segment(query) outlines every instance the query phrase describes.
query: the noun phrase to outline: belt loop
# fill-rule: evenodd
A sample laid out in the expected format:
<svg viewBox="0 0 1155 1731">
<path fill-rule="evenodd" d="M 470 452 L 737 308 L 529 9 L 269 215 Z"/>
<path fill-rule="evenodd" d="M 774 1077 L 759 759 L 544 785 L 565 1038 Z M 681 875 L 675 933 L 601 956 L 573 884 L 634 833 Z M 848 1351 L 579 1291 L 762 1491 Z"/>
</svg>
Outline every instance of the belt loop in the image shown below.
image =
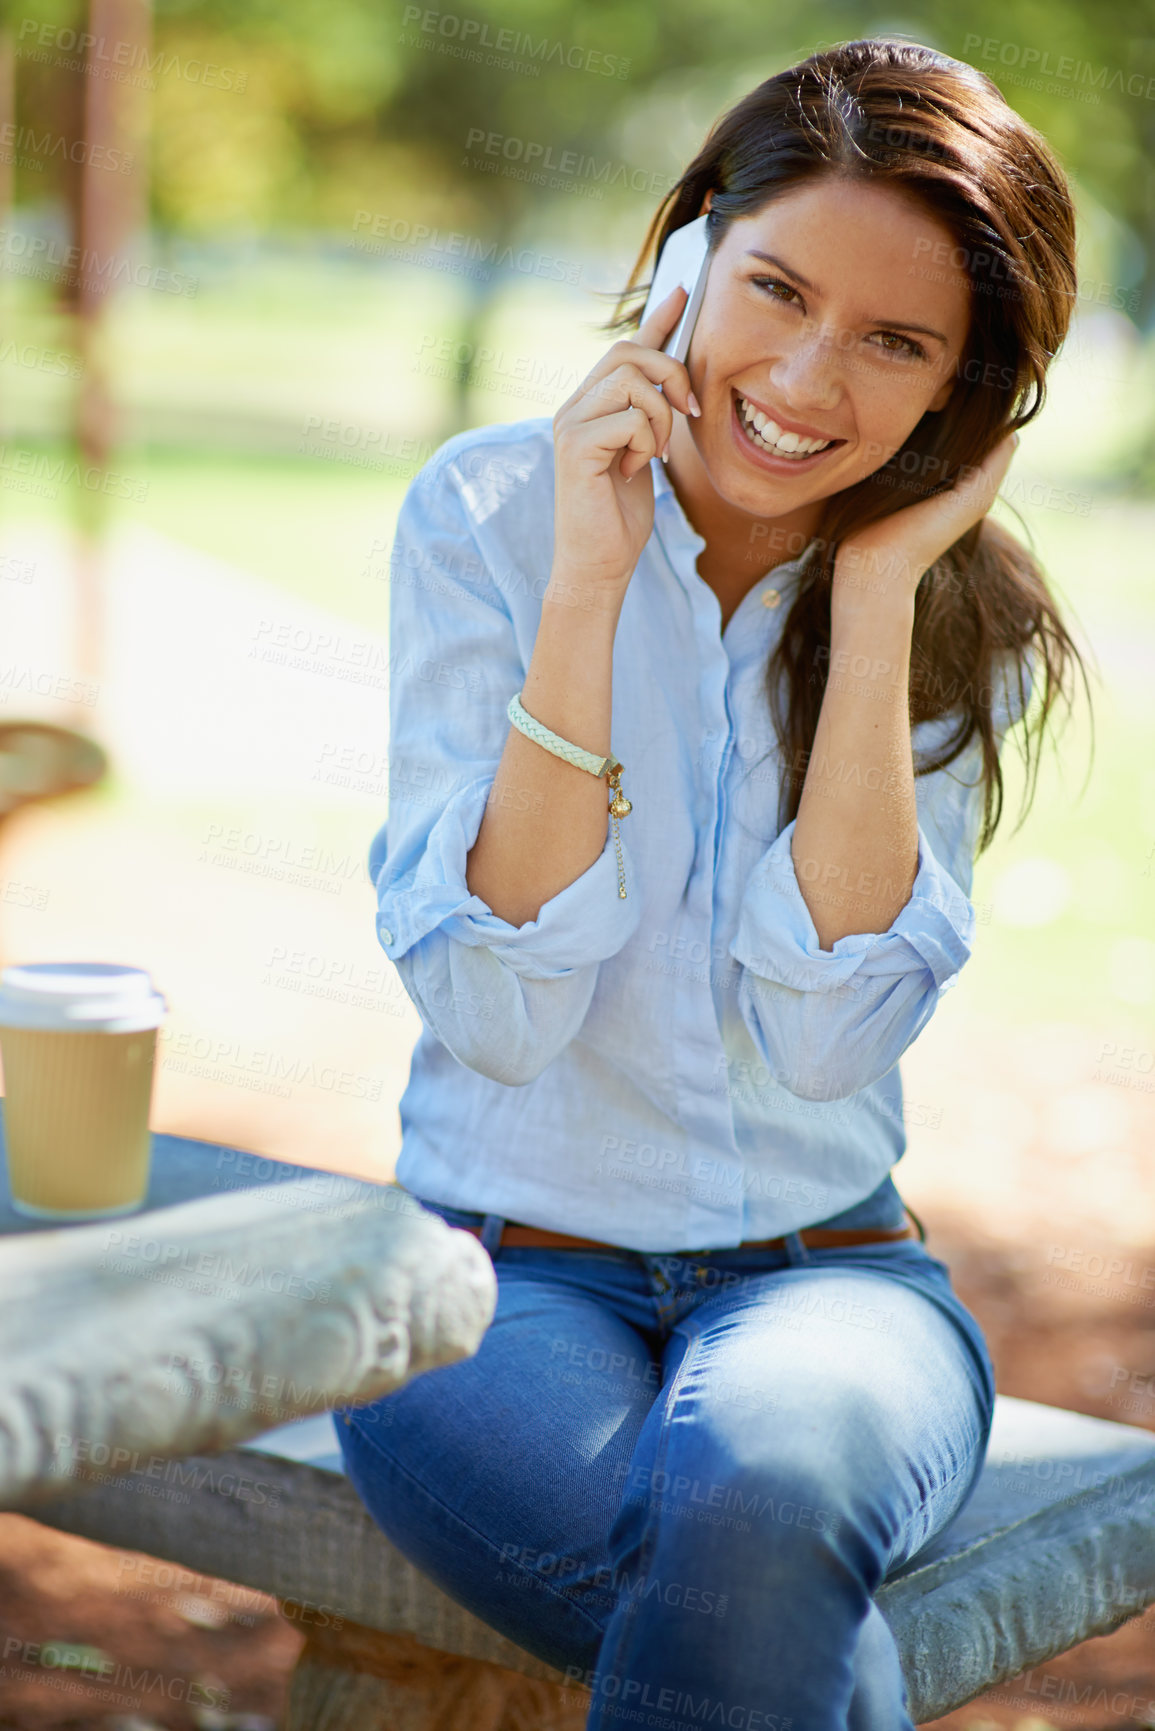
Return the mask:
<svg viewBox="0 0 1155 1731">
<path fill-rule="evenodd" d="M 791 1266 L 805 1265 L 810 1263 L 812 1259 L 802 1240 L 799 1232 L 795 1231 L 783 1235 L 784 1248 Z"/>
<path fill-rule="evenodd" d="M 491 1257 L 495 1258 L 499 1250 L 506 1219 L 496 1214 L 488 1213 L 484 1215 L 480 1233 L 480 1241 Z"/>
</svg>

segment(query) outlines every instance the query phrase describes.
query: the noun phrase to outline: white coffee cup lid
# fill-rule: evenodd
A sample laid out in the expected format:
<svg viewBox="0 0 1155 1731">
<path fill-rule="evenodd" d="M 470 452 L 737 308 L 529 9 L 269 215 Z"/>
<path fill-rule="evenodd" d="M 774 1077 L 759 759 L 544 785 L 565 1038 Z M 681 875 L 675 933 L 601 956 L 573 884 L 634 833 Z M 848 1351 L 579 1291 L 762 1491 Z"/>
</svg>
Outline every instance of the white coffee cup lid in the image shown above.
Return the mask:
<svg viewBox="0 0 1155 1731">
<path fill-rule="evenodd" d="M 0 970 L 0 1026 L 63 1031 L 131 1032 L 159 1026 L 168 1006 L 146 970 L 120 964 L 97 962 L 51 962 L 14 965 Z"/>
</svg>

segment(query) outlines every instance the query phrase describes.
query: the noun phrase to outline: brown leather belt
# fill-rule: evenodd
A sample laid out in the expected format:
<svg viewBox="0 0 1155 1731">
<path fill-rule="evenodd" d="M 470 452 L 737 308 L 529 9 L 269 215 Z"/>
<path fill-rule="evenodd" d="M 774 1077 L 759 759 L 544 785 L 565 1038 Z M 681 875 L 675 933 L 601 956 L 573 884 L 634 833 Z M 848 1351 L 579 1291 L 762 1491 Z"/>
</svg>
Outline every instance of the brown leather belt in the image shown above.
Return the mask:
<svg viewBox="0 0 1155 1731">
<path fill-rule="evenodd" d="M 880 1242 L 892 1242 L 922 1236 L 910 1220 L 901 1228 L 872 1228 L 854 1229 L 804 1228 L 797 1235 L 806 1248 L 828 1248 Z M 622 1247 L 594 1239 L 561 1233 L 508 1221 L 504 1225 L 500 1241 L 500 1247 L 531 1247 L 573 1249 L 618 1250 Z M 784 1250 L 785 1238 L 777 1237 L 745 1242 L 729 1249 L 733 1251 L 763 1249 Z M 711 1253 L 707 1251 L 680 1251 L 661 1254 L 689 1256 Z M 463 1228 L 480 1237 L 482 1229 L 476 1225 Z"/>
</svg>

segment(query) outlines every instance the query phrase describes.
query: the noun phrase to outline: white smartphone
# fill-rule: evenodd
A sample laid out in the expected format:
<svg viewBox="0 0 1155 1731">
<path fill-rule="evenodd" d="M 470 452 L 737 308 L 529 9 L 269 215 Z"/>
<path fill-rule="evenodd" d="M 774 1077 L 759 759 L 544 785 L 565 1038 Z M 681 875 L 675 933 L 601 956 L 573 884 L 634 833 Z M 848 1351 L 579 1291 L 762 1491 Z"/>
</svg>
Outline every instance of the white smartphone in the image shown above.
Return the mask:
<svg viewBox="0 0 1155 1731">
<path fill-rule="evenodd" d="M 643 312 L 643 320 L 679 285 L 687 290 L 688 298 L 679 322 L 663 346 L 663 352 L 684 363 L 689 349 L 695 323 L 703 300 L 711 259 L 707 250 L 706 231 L 707 215 L 704 213 L 668 236 L 658 259 L 653 281 Z"/>
</svg>

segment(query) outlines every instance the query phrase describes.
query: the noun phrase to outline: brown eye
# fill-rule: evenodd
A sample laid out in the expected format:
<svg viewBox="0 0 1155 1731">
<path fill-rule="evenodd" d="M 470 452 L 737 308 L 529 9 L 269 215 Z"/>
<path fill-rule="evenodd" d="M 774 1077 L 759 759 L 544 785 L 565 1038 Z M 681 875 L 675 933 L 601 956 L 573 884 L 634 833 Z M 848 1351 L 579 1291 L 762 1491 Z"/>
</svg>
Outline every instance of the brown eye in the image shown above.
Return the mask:
<svg viewBox="0 0 1155 1731">
<path fill-rule="evenodd" d="M 926 351 L 917 343 L 896 332 L 883 332 L 878 334 L 885 340 L 890 339 L 900 344 L 897 348 L 887 347 L 884 352 L 896 356 L 906 355 L 913 359 L 926 359 Z"/>
<path fill-rule="evenodd" d="M 764 287 L 768 298 L 783 300 L 785 304 L 789 304 L 784 297 L 770 292 L 776 289 L 786 290 L 786 296 L 797 296 L 797 292 L 792 286 L 781 279 L 765 277 L 756 277 L 748 280 L 757 287 Z"/>
</svg>

